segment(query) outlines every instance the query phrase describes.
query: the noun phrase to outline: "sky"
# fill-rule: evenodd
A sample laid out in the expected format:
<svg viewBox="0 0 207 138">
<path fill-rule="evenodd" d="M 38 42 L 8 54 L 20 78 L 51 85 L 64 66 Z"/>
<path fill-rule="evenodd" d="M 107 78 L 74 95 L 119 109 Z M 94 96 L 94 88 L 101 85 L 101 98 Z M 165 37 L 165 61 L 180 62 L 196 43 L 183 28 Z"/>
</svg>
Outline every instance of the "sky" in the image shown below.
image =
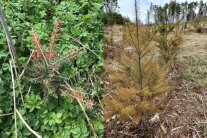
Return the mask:
<svg viewBox="0 0 207 138">
<path fill-rule="evenodd" d="M 169 0 L 139 0 L 138 4 L 139 6 L 139 16 L 142 22 L 144 23 L 146 22 L 147 10 L 149 9 L 151 2 L 155 5 L 162 5 L 162 7 L 165 3 L 169 3 L 171 1 Z M 128 17 L 133 21 L 134 21 L 134 0 L 118 0 L 118 6 L 121 8 L 118 10 L 123 16 Z M 175 0 L 180 3 L 185 2 L 186 0 Z M 188 2 L 196 1 L 200 2 L 200 0 L 188 0 L 186 1 Z M 207 2 L 207 0 L 202 0 L 205 2 Z"/>
</svg>

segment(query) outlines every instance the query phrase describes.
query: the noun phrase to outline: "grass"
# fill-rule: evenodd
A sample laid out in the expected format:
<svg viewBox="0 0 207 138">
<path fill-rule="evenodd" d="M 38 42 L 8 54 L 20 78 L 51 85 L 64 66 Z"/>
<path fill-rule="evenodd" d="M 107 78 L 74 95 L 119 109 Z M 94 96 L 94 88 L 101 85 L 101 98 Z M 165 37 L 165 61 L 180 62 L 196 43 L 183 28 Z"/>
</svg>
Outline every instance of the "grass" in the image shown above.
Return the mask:
<svg viewBox="0 0 207 138">
<path fill-rule="evenodd" d="M 206 35 L 192 34 L 187 35 L 188 39 L 186 41 L 182 46 L 180 50 L 180 52 L 177 58 L 178 63 L 181 65 L 182 65 L 181 76 L 182 78 L 186 80 L 189 84 L 190 85 L 194 84 L 195 85 L 204 85 L 206 88 L 207 84 L 207 41 L 205 39 L 206 39 Z M 206 41 L 206 42 L 204 42 L 202 41 Z"/>
</svg>

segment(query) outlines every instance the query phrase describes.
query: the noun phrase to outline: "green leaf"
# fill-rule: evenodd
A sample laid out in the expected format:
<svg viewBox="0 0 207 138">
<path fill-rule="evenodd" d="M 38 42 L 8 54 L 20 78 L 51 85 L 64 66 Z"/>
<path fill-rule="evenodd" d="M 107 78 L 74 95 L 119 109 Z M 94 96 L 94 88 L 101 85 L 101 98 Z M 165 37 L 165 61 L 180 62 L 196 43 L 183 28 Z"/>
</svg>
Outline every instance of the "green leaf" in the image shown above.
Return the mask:
<svg viewBox="0 0 207 138">
<path fill-rule="evenodd" d="M 57 118 L 61 118 L 62 117 L 62 113 L 58 113 L 57 116 Z"/>
<path fill-rule="evenodd" d="M 62 121 L 61 119 L 56 119 L 55 122 L 59 124 L 63 122 Z"/>
<path fill-rule="evenodd" d="M 49 124 L 50 126 L 54 124 L 55 123 L 54 120 L 49 120 Z"/>
<path fill-rule="evenodd" d="M 72 133 L 76 135 L 76 134 L 80 134 L 81 132 L 80 128 L 75 128 L 71 130 Z"/>
</svg>

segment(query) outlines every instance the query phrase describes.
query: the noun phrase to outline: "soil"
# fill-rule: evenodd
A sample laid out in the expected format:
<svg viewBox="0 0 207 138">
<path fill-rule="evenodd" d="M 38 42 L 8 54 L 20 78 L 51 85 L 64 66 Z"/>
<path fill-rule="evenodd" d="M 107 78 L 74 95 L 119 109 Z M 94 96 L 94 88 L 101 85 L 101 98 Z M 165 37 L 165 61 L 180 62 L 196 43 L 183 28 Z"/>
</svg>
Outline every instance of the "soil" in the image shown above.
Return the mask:
<svg viewBox="0 0 207 138">
<path fill-rule="evenodd" d="M 121 123 L 116 115 L 111 118 L 105 120 L 105 128 L 104 137 L 109 138 L 138 138 L 140 137 L 149 138 L 202 138 L 207 137 L 207 93 L 206 89 L 207 83 L 207 35 L 189 32 L 185 33 L 183 43 L 180 47 L 180 51 L 177 57 L 177 66 L 168 73 L 168 82 L 172 89 L 168 94 L 167 98 L 165 102 L 160 108 L 160 112 L 156 114 L 159 117 L 153 122 L 148 121 L 153 118 L 155 114 L 148 116 L 138 125 L 134 125 L 130 120 L 125 123 Z M 107 83 L 104 85 L 108 85 L 111 89 L 104 91 L 106 96 L 110 90 L 114 89 L 114 85 L 106 80 Z M 104 62 L 107 64 L 113 64 L 113 59 L 109 58 Z"/>
</svg>

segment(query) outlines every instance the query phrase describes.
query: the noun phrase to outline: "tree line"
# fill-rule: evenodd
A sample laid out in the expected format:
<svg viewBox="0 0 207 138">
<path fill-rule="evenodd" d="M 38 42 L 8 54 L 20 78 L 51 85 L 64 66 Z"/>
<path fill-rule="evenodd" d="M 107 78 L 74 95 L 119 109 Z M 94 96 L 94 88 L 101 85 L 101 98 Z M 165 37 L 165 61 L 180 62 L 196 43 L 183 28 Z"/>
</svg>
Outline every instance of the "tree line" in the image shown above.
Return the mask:
<svg viewBox="0 0 207 138">
<path fill-rule="evenodd" d="M 170 3 L 166 3 L 164 6 L 156 5 L 155 5 L 151 3 L 150 7 L 147 11 L 147 17 L 146 22 L 149 24 L 154 23 L 159 24 L 157 23 L 161 23 L 165 22 L 167 17 L 170 22 L 175 22 L 179 20 L 185 22 L 196 20 L 201 18 L 206 17 L 207 11 L 207 3 L 202 0 L 200 0 L 200 2 L 187 2 L 179 3 L 175 1 L 177 0 L 171 0 Z"/>
</svg>

